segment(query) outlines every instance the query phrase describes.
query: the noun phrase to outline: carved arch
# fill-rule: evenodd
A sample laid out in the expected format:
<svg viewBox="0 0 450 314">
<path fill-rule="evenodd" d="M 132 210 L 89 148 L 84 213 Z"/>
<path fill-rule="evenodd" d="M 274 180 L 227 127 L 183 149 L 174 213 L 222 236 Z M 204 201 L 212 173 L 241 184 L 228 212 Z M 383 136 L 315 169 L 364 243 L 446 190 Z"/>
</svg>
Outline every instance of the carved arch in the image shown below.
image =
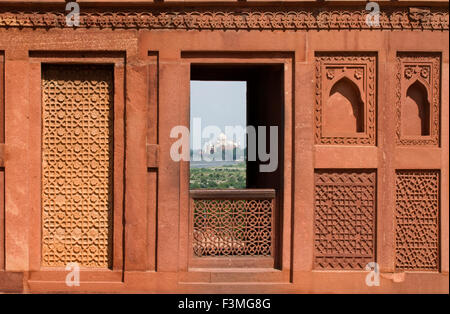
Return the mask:
<svg viewBox="0 0 450 314">
<path fill-rule="evenodd" d="M 440 73 L 441 69 L 441 53 L 429 52 L 397 52 L 397 80 L 396 93 L 397 97 L 396 110 L 396 133 L 398 145 L 414 145 L 439 146 L 440 142 L 440 110 L 441 102 L 440 95 L 441 77 Z"/>
<path fill-rule="evenodd" d="M 376 145 L 376 64 L 377 54 L 373 52 L 315 52 L 316 57 L 315 68 L 316 66 L 315 97 L 315 112 L 314 116 L 315 124 L 315 143 L 325 145 Z M 331 116 L 326 111 L 337 97 L 340 96 L 342 101 L 347 104 L 347 115 L 353 128 L 347 127 L 340 131 L 339 128 L 335 128 L 336 123 L 330 120 Z M 341 85 L 346 85 L 352 96 L 346 98 L 342 93 L 347 94 L 342 91 L 337 94 L 333 93 L 337 90 L 342 89 Z M 353 112 L 353 106 L 362 109 L 356 111 L 357 118 Z M 329 100 L 331 94 L 332 100 Z"/>
<path fill-rule="evenodd" d="M 334 83 L 330 89 L 324 109 L 324 126 L 325 132 L 330 134 L 349 135 L 357 133 L 361 133 L 365 131 L 364 118 L 364 102 L 362 101 L 360 89 L 352 80 L 345 76 L 343 76 Z"/>
<path fill-rule="evenodd" d="M 405 136 L 430 136 L 430 102 L 428 98 L 428 91 L 425 85 L 420 80 L 416 80 L 410 85 L 406 91 L 405 100 L 403 104 L 402 131 Z"/>
</svg>

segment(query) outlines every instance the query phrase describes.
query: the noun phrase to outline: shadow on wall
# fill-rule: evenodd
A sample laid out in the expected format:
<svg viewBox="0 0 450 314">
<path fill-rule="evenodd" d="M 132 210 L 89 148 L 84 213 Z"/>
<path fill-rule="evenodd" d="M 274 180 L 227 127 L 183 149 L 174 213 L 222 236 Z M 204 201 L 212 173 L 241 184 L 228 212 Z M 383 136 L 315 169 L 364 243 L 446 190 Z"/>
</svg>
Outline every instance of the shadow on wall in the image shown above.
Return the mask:
<svg viewBox="0 0 450 314">
<path fill-rule="evenodd" d="M 364 106 L 359 89 L 350 79 L 344 77 L 334 84 L 330 91 L 330 94 L 324 110 L 324 129 L 327 134 L 346 135 L 350 135 L 364 132 Z"/>
<path fill-rule="evenodd" d="M 403 116 L 402 121 L 402 134 L 408 136 L 425 136 L 430 135 L 430 104 L 428 100 L 428 94 L 424 85 L 420 82 L 416 81 L 408 88 L 405 101 L 403 105 L 404 107 L 402 111 Z"/>
</svg>

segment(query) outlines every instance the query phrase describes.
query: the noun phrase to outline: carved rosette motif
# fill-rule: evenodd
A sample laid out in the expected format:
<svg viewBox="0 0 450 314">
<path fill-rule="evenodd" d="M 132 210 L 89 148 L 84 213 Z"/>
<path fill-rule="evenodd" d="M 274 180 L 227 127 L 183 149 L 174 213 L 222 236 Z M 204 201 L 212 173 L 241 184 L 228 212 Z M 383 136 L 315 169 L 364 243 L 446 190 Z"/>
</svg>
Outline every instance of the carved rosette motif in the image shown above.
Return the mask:
<svg viewBox="0 0 450 314">
<path fill-rule="evenodd" d="M 397 54 L 397 72 L 396 76 L 397 80 L 396 89 L 396 137 L 398 145 L 413 145 L 422 146 L 426 145 L 433 146 L 438 146 L 440 139 L 440 75 L 441 59 L 440 54 L 436 53 L 418 52 L 419 53 L 405 52 Z M 428 136 L 406 136 L 402 135 L 402 103 L 405 99 L 407 88 L 416 81 L 421 82 L 426 89 L 430 100 L 431 100 L 429 114 L 430 112 L 430 127 Z"/>
<path fill-rule="evenodd" d="M 314 245 L 314 268 L 319 269 L 362 269 L 370 262 L 375 262 L 375 232 L 376 210 L 376 170 L 317 170 L 315 174 Z"/>
<path fill-rule="evenodd" d="M 193 221 L 193 249 L 195 256 L 199 257 L 212 256 L 271 256 L 272 252 L 272 232 L 273 200 L 268 199 L 240 200 L 201 199 L 194 200 Z"/>
<path fill-rule="evenodd" d="M 315 143 L 329 145 L 376 145 L 376 53 L 342 52 L 339 53 L 317 53 L 315 63 L 315 107 L 314 111 L 315 133 Z M 323 117 L 324 111 L 324 102 L 328 97 L 328 92 L 337 79 L 343 77 L 347 78 L 359 87 L 361 99 L 363 103 L 364 121 L 364 131 L 353 136 L 349 135 L 343 136 L 325 134 L 324 129 Z"/>
<path fill-rule="evenodd" d="M 395 223 L 396 246 L 395 265 L 396 269 L 403 270 L 430 271 L 439 271 L 439 174 L 439 170 L 399 170 L 396 174 L 396 200 Z"/>
<path fill-rule="evenodd" d="M 182 8 L 173 7 L 164 9 L 157 8 L 146 11 L 136 10 L 129 10 L 110 12 L 96 11 L 86 8 L 80 12 L 80 28 L 113 28 L 180 29 L 206 29 L 215 30 L 248 29 L 286 30 L 349 29 L 378 29 L 435 30 L 449 30 L 448 8 L 433 8 L 419 12 L 409 11 L 405 8 L 384 8 L 380 14 L 380 25 L 371 27 L 366 22 L 366 17 L 369 11 L 361 10 L 350 7 L 338 9 L 299 8 L 256 8 L 214 7 L 205 9 L 201 8 Z M 20 11 L 2 11 L 0 15 L 0 27 L 45 28 L 57 27 L 62 28 L 66 27 L 66 13 L 59 11 L 38 12 Z"/>
<path fill-rule="evenodd" d="M 69 263 L 77 263 L 83 267 L 107 268 L 111 266 L 112 236 L 113 122 L 113 77 L 112 70 L 104 66 L 58 65 L 49 65 L 43 69 L 42 92 L 43 115 L 42 138 L 42 266 L 65 266 Z"/>
</svg>

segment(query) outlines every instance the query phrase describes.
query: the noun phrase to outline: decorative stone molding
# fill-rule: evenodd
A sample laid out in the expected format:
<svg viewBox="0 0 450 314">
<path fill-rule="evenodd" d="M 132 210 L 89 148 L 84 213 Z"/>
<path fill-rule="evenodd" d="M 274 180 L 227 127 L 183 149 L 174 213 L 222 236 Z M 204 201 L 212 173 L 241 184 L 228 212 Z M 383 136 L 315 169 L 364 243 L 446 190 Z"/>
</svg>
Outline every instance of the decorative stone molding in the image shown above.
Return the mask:
<svg viewBox="0 0 450 314">
<path fill-rule="evenodd" d="M 426 145 L 439 146 L 439 141 L 440 125 L 439 121 L 440 117 L 440 72 L 441 62 L 439 53 L 433 53 L 419 52 L 417 53 L 405 52 L 397 54 L 397 75 L 396 98 L 396 136 L 398 145 Z M 407 90 L 416 82 L 420 82 L 427 94 L 427 105 L 428 116 L 426 118 L 429 125 L 428 130 L 426 135 L 408 135 L 402 134 L 402 124 L 408 122 L 406 117 L 402 117 L 402 107 L 407 97 Z"/>
<path fill-rule="evenodd" d="M 315 64 L 316 69 L 315 118 L 315 143 L 329 145 L 376 145 L 376 53 L 344 52 L 337 53 L 317 53 Z M 332 122 L 325 119 L 328 101 L 331 99 L 331 93 L 336 85 L 344 79 L 356 88 L 359 100 L 357 104 L 352 103 L 353 109 L 359 108 L 359 112 L 355 112 L 356 122 L 359 126 L 358 131 L 350 132 L 346 130 L 342 131 L 334 124 L 342 123 L 337 115 Z"/>
<path fill-rule="evenodd" d="M 79 28 L 103 28 L 168 29 L 198 29 L 221 30 L 252 29 L 281 30 L 308 30 L 351 29 L 360 30 L 364 29 L 383 30 L 449 30 L 449 19 L 448 8 L 433 8 L 429 9 L 417 8 L 401 8 L 383 7 L 380 13 L 380 26 L 372 27 L 366 24 L 366 17 L 369 11 L 361 10 L 351 7 L 336 9 L 325 8 L 289 7 L 260 7 L 226 7 L 192 8 L 188 7 L 149 8 L 145 11 L 119 8 L 124 11 L 108 12 L 87 8 L 81 11 Z M 66 28 L 65 11 L 2 11 L 0 15 L 0 27 L 37 28 Z"/>
</svg>

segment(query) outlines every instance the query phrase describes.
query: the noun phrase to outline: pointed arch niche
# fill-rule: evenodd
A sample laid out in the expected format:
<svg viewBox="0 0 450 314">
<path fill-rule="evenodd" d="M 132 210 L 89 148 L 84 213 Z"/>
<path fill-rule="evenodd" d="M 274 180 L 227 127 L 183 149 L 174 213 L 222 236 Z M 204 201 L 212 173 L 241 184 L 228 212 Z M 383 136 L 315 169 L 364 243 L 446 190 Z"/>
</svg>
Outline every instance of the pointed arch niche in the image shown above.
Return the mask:
<svg viewBox="0 0 450 314">
<path fill-rule="evenodd" d="M 325 134 L 332 134 L 346 136 L 350 136 L 364 132 L 365 125 L 364 120 L 364 104 L 361 98 L 361 94 L 358 86 L 346 77 L 341 77 L 331 88 L 328 97 L 327 102 L 325 103 L 323 115 L 323 126 Z"/>
<path fill-rule="evenodd" d="M 316 91 L 315 114 L 315 143 L 327 145 L 376 145 L 376 72 L 377 54 L 369 52 L 316 52 Z"/>
<path fill-rule="evenodd" d="M 397 58 L 397 101 L 397 124 L 396 128 L 397 144 L 402 145 L 439 145 L 439 135 L 440 123 L 439 119 L 440 103 L 440 54 L 422 52 L 418 53 L 410 52 L 398 53 Z"/>
<path fill-rule="evenodd" d="M 418 80 L 409 86 L 406 92 L 406 96 L 402 106 L 402 133 L 407 136 L 430 136 L 430 104 L 428 100 L 428 95 L 427 88 Z"/>
</svg>

